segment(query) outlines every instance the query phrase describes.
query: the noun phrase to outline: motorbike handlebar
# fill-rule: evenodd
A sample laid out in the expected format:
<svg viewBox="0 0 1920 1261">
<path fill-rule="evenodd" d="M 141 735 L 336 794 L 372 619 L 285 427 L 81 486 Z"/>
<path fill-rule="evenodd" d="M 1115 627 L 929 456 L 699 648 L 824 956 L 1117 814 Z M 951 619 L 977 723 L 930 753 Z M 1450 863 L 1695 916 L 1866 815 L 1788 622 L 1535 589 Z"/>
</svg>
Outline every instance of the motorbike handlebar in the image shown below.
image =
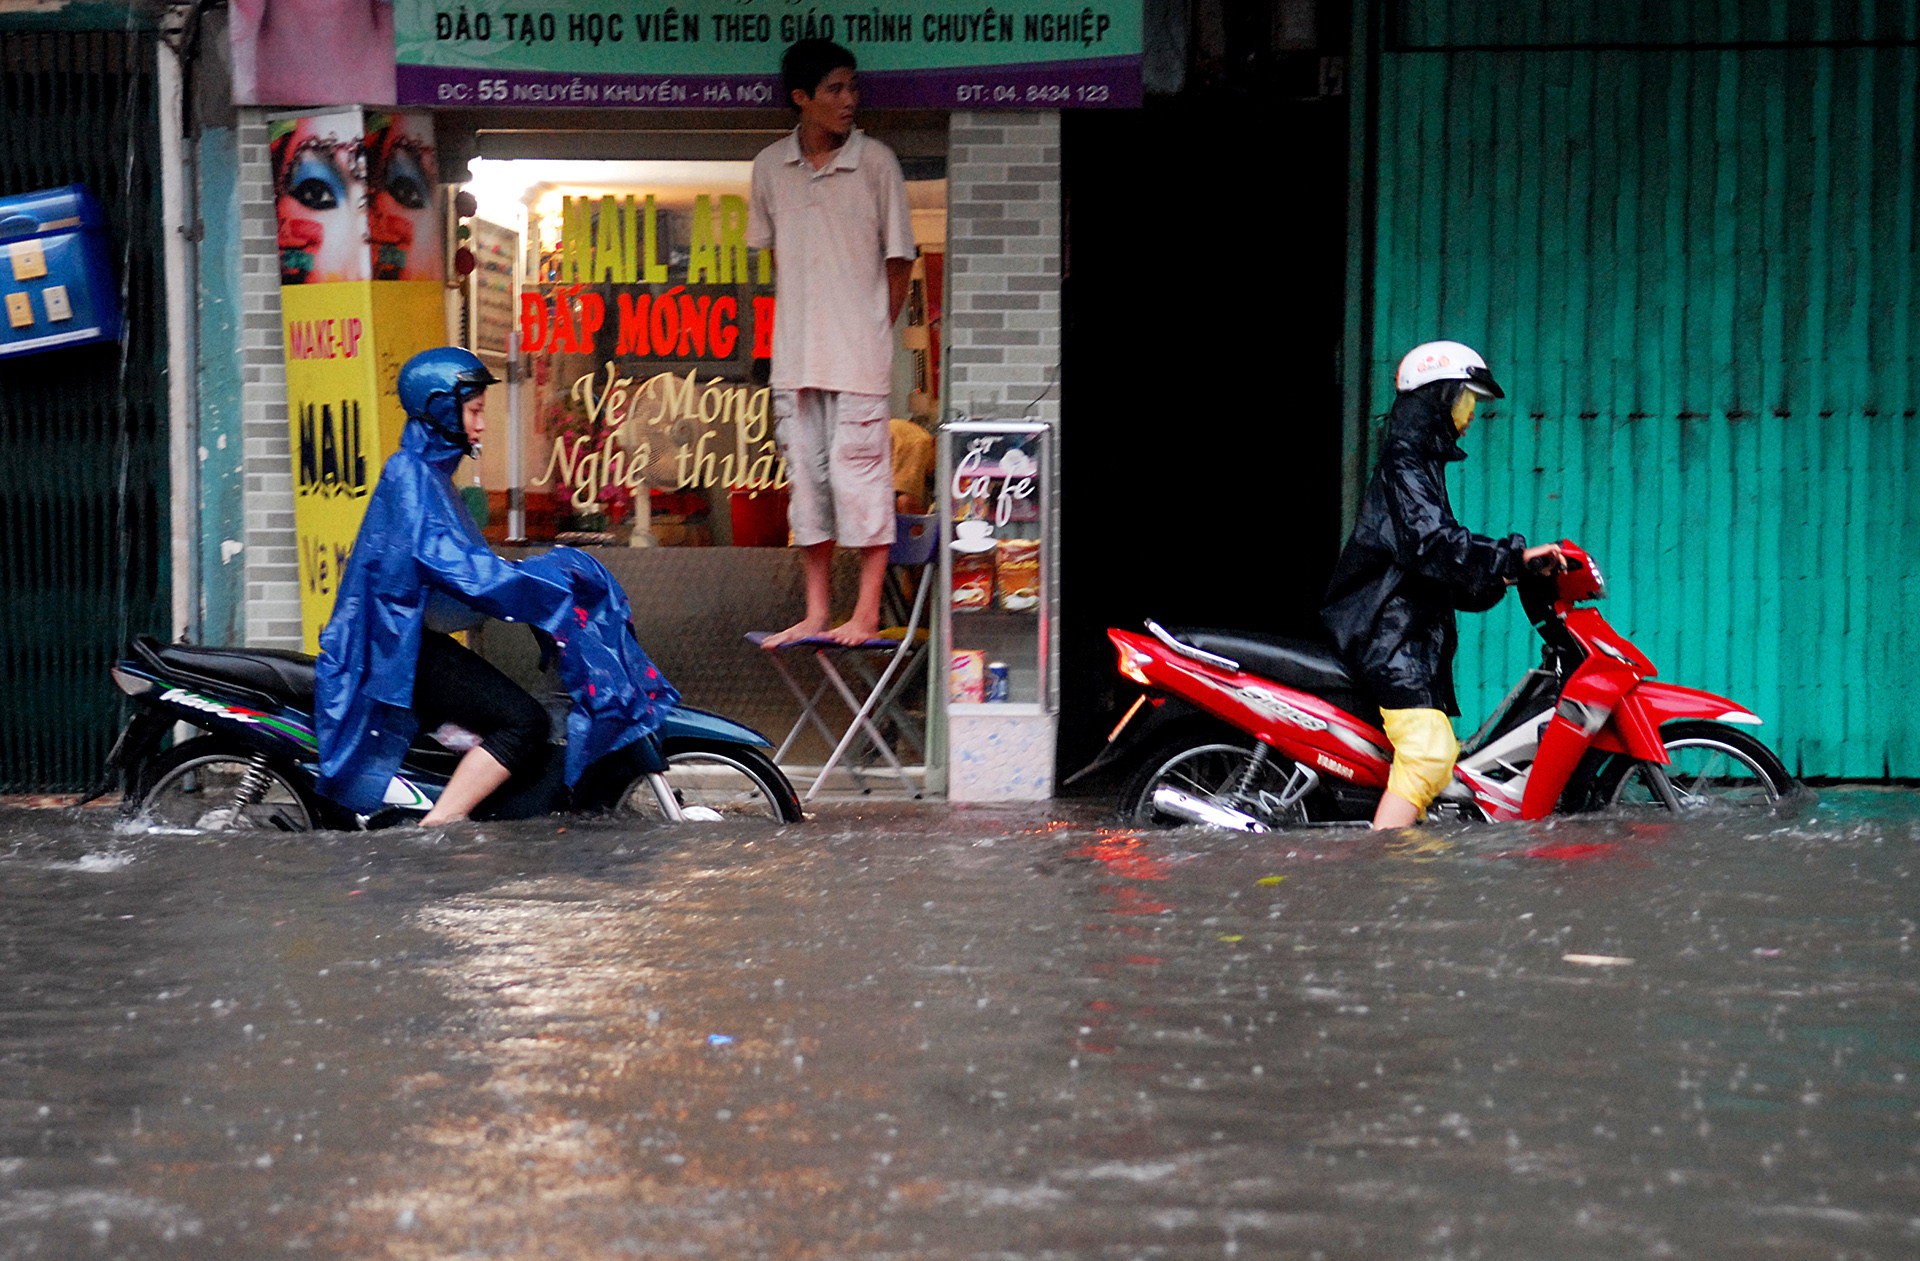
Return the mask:
<svg viewBox="0 0 1920 1261">
<path fill-rule="evenodd" d="M 1529 623 L 1537 625 L 1549 617 L 1558 595 L 1558 575 L 1562 572 L 1581 568 L 1580 562 L 1571 557 L 1545 554 L 1524 562 L 1516 588 Z"/>
</svg>

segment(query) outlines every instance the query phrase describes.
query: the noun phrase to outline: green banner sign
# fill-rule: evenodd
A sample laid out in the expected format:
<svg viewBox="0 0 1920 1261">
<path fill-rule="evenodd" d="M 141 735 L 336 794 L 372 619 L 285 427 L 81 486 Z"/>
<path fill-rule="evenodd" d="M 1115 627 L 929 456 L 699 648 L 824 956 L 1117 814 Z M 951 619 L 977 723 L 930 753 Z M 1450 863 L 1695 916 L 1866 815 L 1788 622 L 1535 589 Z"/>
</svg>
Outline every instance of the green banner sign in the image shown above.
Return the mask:
<svg viewBox="0 0 1920 1261">
<path fill-rule="evenodd" d="M 786 105 L 779 83 L 780 54 L 797 39 L 823 37 L 845 45 L 858 57 L 863 96 L 871 106 L 953 108 L 1126 107 L 1140 101 L 1141 0 L 1099 0 L 1077 5 L 1024 0 L 988 5 L 945 0 L 877 7 L 808 6 L 789 0 L 690 0 L 674 6 L 620 5 L 603 0 L 487 0 L 455 5 L 442 0 L 394 0 L 398 100 L 403 104 L 445 106 L 766 108 Z"/>
</svg>

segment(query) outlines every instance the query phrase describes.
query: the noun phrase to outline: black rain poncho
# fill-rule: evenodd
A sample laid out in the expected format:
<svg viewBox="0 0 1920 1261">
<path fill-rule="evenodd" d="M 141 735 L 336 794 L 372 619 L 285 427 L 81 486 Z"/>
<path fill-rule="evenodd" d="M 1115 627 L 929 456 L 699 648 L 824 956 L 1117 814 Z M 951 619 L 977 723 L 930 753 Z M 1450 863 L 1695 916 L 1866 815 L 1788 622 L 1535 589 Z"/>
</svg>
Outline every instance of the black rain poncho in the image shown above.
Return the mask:
<svg viewBox="0 0 1920 1261">
<path fill-rule="evenodd" d="M 1434 708 L 1450 716 L 1459 714 L 1451 676 L 1457 636 L 1454 610 L 1481 612 L 1493 607 L 1521 572 L 1525 540 L 1516 533 L 1500 541 L 1474 534 L 1454 520 L 1444 481 L 1445 464 L 1464 459 L 1449 410 L 1435 397 L 1444 391 L 1420 390 L 1399 395 L 1390 412 L 1384 450 L 1363 499 L 1354 531 L 1337 563 L 1321 615 L 1347 663 L 1383 709 Z"/>
</svg>

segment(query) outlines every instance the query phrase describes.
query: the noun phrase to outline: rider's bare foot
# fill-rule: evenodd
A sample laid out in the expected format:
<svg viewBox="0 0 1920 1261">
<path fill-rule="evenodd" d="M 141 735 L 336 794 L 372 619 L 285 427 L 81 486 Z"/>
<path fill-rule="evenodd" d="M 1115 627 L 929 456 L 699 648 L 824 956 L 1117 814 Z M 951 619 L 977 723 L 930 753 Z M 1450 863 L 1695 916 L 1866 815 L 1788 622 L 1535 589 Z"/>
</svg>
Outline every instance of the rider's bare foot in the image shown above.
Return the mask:
<svg viewBox="0 0 1920 1261">
<path fill-rule="evenodd" d="M 826 632 L 826 637 L 841 645 L 854 646 L 864 644 L 878 636 L 878 625 L 873 623 L 862 623 L 850 620 Z"/>
<path fill-rule="evenodd" d="M 828 621 L 824 618 L 817 619 L 809 617 L 783 630 L 767 636 L 760 645 L 763 649 L 772 650 L 806 639 L 826 633 L 828 628 Z"/>
</svg>

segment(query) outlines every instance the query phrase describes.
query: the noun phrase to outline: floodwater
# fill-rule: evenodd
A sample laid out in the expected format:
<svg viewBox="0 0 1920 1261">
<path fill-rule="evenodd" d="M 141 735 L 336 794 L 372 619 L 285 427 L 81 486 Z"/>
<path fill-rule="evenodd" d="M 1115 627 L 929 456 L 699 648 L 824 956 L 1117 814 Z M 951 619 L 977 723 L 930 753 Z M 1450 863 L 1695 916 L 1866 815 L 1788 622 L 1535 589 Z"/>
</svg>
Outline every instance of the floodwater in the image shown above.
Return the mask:
<svg viewBox="0 0 1920 1261">
<path fill-rule="evenodd" d="M 1414 832 L 1386 842 L 1346 832 L 1254 837 L 1118 830 L 1091 808 L 832 807 L 802 826 L 685 825 L 644 830 L 577 820 L 311 837 L 116 832 L 111 812 L 0 811 L 0 1258 L 1353 1258 L 1905 1258 L 1920 1255 L 1920 972 L 1915 963 L 1920 796 L 1842 789 L 1801 818 L 1739 824 L 1600 821 Z"/>
</svg>

